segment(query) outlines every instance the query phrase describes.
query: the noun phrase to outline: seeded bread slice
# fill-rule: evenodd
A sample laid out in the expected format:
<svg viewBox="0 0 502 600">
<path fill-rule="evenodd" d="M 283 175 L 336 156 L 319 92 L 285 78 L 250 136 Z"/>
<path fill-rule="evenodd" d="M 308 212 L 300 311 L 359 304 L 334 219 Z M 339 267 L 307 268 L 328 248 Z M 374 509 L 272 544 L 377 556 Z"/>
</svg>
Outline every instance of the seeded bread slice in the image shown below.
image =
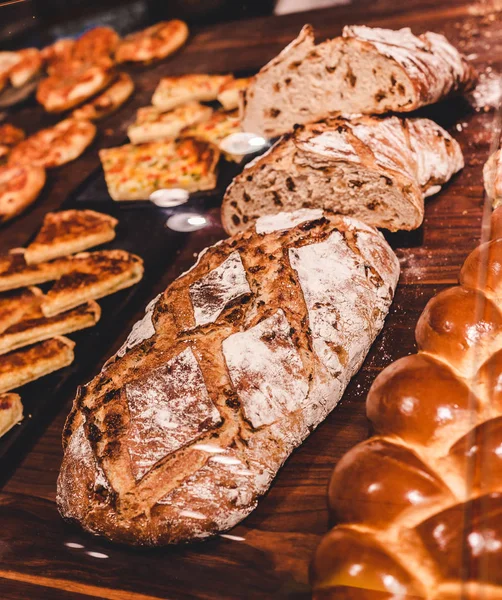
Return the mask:
<svg viewBox="0 0 502 600">
<path fill-rule="evenodd" d="M 361 26 L 344 27 L 342 36 L 316 45 L 312 26 L 306 25 L 296 39 L 254 77 L 242 95 L 241 108 L 242 125 L 244 130 L 268 137 L 274 137 L 291 131 L 294 125 L 315 122 L 335 113 L 368 114 L 382 114 L 388 112 L 408 112 L 437 101 L 450 94 L 472 87 L 476 77 L 474 70 L 460 53 L 441 35 L 429 32 L 416 37 L 408 27 L 397 31 Z"/>
<path fill-rule="evenodd" d="M 295 133 L 286 135 L 275 144 L 270 151 L 251 163 L 234 180 L 227 190 L 222 207 L 222 220 L 225 230 L 231 235 L 246 228 L 260 216 L 307 208 L 321 208 L 340 214 L 356 217 L 370 225 L 395 231 L 402 229 L 409 230 L 419 227 L 423 220 L 424 210 L 424 197 L 436 193 L 463 165 L 463 157 L 458 143 L 436 123 L 427 119 L 380 118 L 363 116 L 352 120 L 334 119 L 329 122 L 297 127 Z"/>
</svg>

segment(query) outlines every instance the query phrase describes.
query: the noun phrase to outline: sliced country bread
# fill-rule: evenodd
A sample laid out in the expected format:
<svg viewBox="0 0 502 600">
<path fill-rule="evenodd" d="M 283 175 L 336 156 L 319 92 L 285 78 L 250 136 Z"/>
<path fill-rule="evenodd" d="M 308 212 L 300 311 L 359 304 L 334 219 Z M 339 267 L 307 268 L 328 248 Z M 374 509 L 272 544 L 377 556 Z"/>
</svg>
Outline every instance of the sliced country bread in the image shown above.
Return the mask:
<svg viewBox="0 0 502 600">
<path fill-rule="evenodd" d="M 312 27 L 306 25 L 296 39 L 254 77 L 242 95 L 241 108 L 243 130 L 270 137 L 274 137 L 292 130 L 294 125 L 314 122 L 336 113 L 365 114 L 382 114 L 389 111 L 408 112 L 435 102 L 448 95 L 471 86 L 475 79 L 474 70 L 457 50 L 441 35 L 428 32 L 417 37 L 407 28 L 395 31 L 368 27 L 345 27 L 342 36 L 316 45 Z"/>
<path fill-rule="evenodd" d="M 269 152 L 251 163 L 234 180 L 226 192 L 222 207 L 222 222 L 229 235 L 246 228 L 260 216 L 305 208 L 320 208 L 340 214 L 357 217 L 368 224 L 393 231 L 401 229 L 411 230 L 420 226 L 424 212 L 424 197 L 437 192 L 441 185 L 463 166 L 463 157 L 457 142 L 437 124 L 427 119 L 404 120 L 394 117 L 383 119 L 372 117 L 361 117 L 353 120 L 339 119 L 298 128 L 278 141 Z"/>
</svg>

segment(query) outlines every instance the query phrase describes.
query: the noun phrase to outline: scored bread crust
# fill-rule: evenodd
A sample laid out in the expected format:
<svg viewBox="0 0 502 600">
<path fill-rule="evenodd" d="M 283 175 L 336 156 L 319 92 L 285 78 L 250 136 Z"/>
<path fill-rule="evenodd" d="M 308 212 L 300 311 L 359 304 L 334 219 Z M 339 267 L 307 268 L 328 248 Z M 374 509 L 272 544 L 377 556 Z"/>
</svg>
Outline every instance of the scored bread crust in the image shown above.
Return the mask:
<svg viewBox="0 0 502 600">
<path fill-rule="evenodd" d="M 109 215 L 90 210 L 78 210 L 73 209 L 54 213 L 47 213 L 44 218 L 43 225 L 34 240 L 28 246 L 24 254 L 24 258 L 27 264 L 34 264 L 77 253 L 112 240 L 115 236 L 115 227 L 119 221 Z"/>
<path fill-rule="evenodd" d="M 79 390 L 63 433 L 65 452 L 58 483 L 58 506 L 62 515 L 81 524 L 86 530 L 128 544 L 158 545 L 204 538 L 229 529 L 250 513 L 288 456 L 336 405 L 352 375 L 358 370 L 387 313 L 398 278 L 400 264 L 381 234 L 354 219 L 325 215 L 320 211 L 301 211 L 295 214 L 283 213 L 258 224 L 258 231 L 251 229 L 206 249 L 193 267 L 150 304 L 143 319 L 135 325 L 126 342 L 95 379 Z"/>
<path fill-rule="evenodd" d="M 304 208 L 322 208 L 361 219 L 367 224 L 395 231 L 401 229 L 411 230 L 420 226 L 424 215 L 424 197 L 437 192 L 464 164 L 462 153 L 457 142 L 437 124 L 427 119 L 400 119 L 396 117 L 380 118 L 364 116 L 350 120 L 334 118 L 328 122 L 297 127 L 294 133 L 284 136 L 268 152 L 249 164 L 231 183 L 224 197 L 221 214 L 224 228 L 230 235 L 249 226 L 260 216 Z"/>
<path fill-rule="evenodd" d="M 55 371 L 63 368 L 74 362 L 74 342 L 63 336 L 56 336 L 23 349 L 0 356 L 0 393 L 19 387 Z"/>
<path fill-rule="evenodd" d="M 381 114 L 387 112 L 409 112 L 425 105 L 434 103 L 451 94 L 470 88 L 475 83 L 476 75 L 471 65 L 442 35 L 430 32 L 415 37 L 408 27 L 397 31 L 361 26 L 345 26 L 342 36 L 316 45 L 312 27 L 306 24 L 297 38 L 254 76 L 241 97 L 241 114 L 243 129 L 267 137 L 274 137 L 291 131 L 295 124 L 309 123 L 323 119 L 334 113 L 361 114 Z"/>
</svg>

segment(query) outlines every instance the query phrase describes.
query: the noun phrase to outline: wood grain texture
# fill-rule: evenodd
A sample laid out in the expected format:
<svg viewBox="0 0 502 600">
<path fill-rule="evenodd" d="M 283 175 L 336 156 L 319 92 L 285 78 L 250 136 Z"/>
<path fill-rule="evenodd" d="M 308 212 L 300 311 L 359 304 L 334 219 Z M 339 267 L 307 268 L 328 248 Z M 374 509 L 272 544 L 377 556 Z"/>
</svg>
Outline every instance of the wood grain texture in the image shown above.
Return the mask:
<svg viewBox="0 0 502 600">
<path fill-rule="evenodd" d="M 309 598 L 307 571 L 312 552 L 328 526 L 326 488 L 329 476 L 339 457 L 369 434 L 364 405 L 366 394 L 377 373 L 390 362 L 414 351 L 414 328 L 419 315 L 429 298 L 441 289 L 456 282 L 462 261 L 479 240 L 483 197 L 481 171 L 495 133 L 493 111 L 474 113 L 465 100 L 451 100 L 421 112 L 449 128 L 462 146 L 467 166 L 438 196 L 427 200 L 425 225 L 418 232 L 389 236 L 401 260 L 402 276 L 391 312 L 360 373 L 352 380 L 339 406 L 290 458 L 254 513 L 230 533 L 235 539 L 221 538 L 191 546 L 143 551 L 115 546 L 82 533 L 60 520 L 54 504 L 55 486 L 61 458 L 61 431 L 71 398 L 16 468 L 0 492 L 1 597 L 10 600 L 25 598 L 156 598 L 183 599 L 286 598 Z M 45 211 L 61 206 L 78 186 L 99 169 L 97 148 L 120 144 L 137 107 L 148 103 L 159 76 L 192 72 L 253 72 L 278 52 L 309 21 L 316 28 L 319 39 L 339 34 L 344 24 L 361 23 L 391 27 L 411 26 L 417 34 L 428 29 L 443 32 L 471 58 L 482 73 L 488 66 L 495 72 L 502 72 L 502 12 L 495 13 L 495 2 L 474 3 L 460 0 L 409 0 L 405 3 L 379 0 L 333 9 L 226 24 L 194 32 L 187 46 L 172 59 L 147 69 L 130 68 L 138 89 L 132 99 L 116 114 L 103 121 L 97 141 L 79 160 L 51 173 L 43 196 L 28 213 L 0 231 L 0 251 L 26 242 L 39 226 Z M 166 234 L 161 266 L 153 270 L 131 310 L 85 361 L 76 376 L 81 384 L 98 371 L 106 357 L 119 347 L 147 301 L 193 263 L 195 253 L 222 236 L 216 198 L 201 206 L 211 220 L 212 226 L 181 238 Z M 116 207 L 102 197 L 97 186 L 93 209 L 118 212 L 129 250 L 140 252 L 150 224 L 142 209 Z M 15 113 L 13 121 L 32 131 L 51 120 L 29 104 Z"/>
</svg>

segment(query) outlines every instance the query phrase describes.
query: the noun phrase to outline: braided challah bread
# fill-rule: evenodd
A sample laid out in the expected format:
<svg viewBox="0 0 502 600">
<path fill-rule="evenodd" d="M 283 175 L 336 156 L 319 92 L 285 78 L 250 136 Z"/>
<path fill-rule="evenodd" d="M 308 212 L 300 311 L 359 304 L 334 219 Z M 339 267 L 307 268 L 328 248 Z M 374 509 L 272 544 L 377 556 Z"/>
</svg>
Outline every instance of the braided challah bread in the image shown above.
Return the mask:
<svg viewBox="0 0 502 600">
<path fill-rule="evenodd" d="M 502 213 L 500 207 L 492 216 L 491 240 L 478 246 L 465 261 L 460 274 L 460 286 L 442 291 L 429 301 L 415 328 L 419 353 L 399 359 L 378 375 L 367 397 L 367 414 L 377 435 L 351 449 L 337 464 L 329 484 L 329 509 L 338 525 L 323 538 L 313 559 L 311 577 L 315 598 L 393 599 L 424 598 L 429 600 L 502 599 Z"/>
<path fill-rule="evenodd" d="M 458 93 L 471 87 L 477 77 L 471 65 L 444 36 L 429 31 L 416 37 L 409 28 L 395 30 L 346 25 L 341 36 L 316 45 L 312 26 L 306 25 L 297 37 L 276 57 L 266 65 L 250 81 L 242 97 L 241 116 L 243 129 L 270 138 L 292 131 L 295 124 L 312 123 L 337 113 L 356 114 L 382 114 L 388 112 L 409 112 L 426 105 L 434 103 L 453 93 Z"/>
<path fill-rule="evenodd" d="M 411 119 L 363 117 L 350 120 L 339 118 L 323 123 L 297 127 L 294 133 L 284 136 L 267 153 L 251 163 L 236 177 L 228 188 L 222 206 L 222 223 L 230 235 L 251 225 L 259 216 L 304 208 L 322 208 L 359 219 L 370 225 L 395 231 L 401 229 L 408 230 L 420 227 L 424 216 L 424 198 L 436 193 L 464 164 L 462 152 L 457 142 L 442 128 L 431 120 L 421 118 Z"/>
<path fill-rule="evenodd" d="M 207 249 L 193 267 L 150 304 L 143 320 L 136 325 L 126 342 L 95 379 L 79 391 L 64 431 L 65 452 L 58 484 L 58 504 L 62 515 L 79 523 L 87 530 L 125 543 L 155 545 L 201 538 L 229 529 L 251 512 L 287 457 L 335 406 L 353 374 L 359 369 L 388 312 L 400 271 L 397 259 L 380 232 L 352 219 L 306 210 L 257 220 L 256 227 Z"/>
</svg>

